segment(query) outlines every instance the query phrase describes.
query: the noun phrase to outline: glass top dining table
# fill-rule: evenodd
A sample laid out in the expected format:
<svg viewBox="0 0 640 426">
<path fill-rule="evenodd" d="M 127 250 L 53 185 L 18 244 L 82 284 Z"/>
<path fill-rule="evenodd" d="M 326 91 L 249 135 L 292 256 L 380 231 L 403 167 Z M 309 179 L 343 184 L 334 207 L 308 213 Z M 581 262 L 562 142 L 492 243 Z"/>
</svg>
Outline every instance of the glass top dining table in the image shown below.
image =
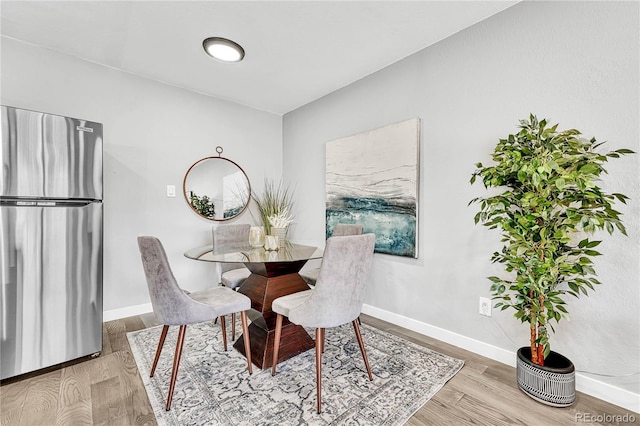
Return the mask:
<svg viewBox="0 0 640 426">
<path fill-rule="evenodd" d="M 266 250 L 262 247 L 252 247 L 248 245 L 229 244 L 216 246 L 215 248 L 211 245 L 202 246 L 189 250 L 184 254 L 187 258 L 204 261 L 226 263 L 260 263 L 283 262 L 299 262 L 322 258 L 323 254 L 323 250 L 312 246 L 303 245 L 287 242 L 284 247 L 272 251 Z"/>
<path fill-rule="evenodd" d="M 271 309 L 272 303 L 276 298 L 297 292 L 309 290 L 309 286 L 298 273 L 308 260 L 322 258 L 323 250 L 316 247 L 286 242 L 284 246 L 274 251 L 269 251 L 261 247 L 256 248 L 251 246 L 234 244 L 214 246 L 210 245 L 193 248 L 184 253 L 187 258 L 200 261 L 223 263 L 242 263 L 252 272 L 237 290 L 251 299 L 252 310 L 257 311 L 259 315 L 250 315 L 252 321 L 249 328 L 252 362 L 262 369 L 270 368 L 273 358 L 273 343 L 275 335 L 275 323 L 277 315 Z M 293 342 L 280 348 L 277 362 L 281 362 L 307 350 L 315 347 L 315 343 L 304 328 L 285 319 L 283 323 L 282 336 L 287 336 L 287 341 Z M 243 335 L 234 344 L 234 348 L 244 355 Z"/>
</svg>

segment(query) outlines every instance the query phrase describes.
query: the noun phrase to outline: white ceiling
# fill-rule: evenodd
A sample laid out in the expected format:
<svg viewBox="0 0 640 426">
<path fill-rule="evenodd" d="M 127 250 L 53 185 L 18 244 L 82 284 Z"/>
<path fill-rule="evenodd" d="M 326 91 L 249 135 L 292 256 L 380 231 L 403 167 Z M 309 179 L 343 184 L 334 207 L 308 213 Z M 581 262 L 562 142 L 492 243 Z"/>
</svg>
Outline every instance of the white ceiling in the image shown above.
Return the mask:
<svg viewBox="0 0 640 426">
<path fill-rule="evenodd" d="M 511 6 L 518 1 L 142 1 L 2 1 L 0 5 L 0 31 L 2 35 L 175 86 L 278 114 L 284 114 L 389 65 Z M 242 62 L 231 64 L 221 63 L 207 56 L 202 49 L 202 41 L 211 35 L 233 39 L 244 47 L 246 55 Z"/>
</svg>

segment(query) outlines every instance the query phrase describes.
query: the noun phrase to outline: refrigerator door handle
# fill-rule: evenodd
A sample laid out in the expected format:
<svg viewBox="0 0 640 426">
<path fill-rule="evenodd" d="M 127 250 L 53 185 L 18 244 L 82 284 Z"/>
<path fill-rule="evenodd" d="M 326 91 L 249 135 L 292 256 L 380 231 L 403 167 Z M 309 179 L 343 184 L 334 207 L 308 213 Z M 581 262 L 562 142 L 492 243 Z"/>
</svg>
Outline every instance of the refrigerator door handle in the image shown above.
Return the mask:
<svg viewBox="0 0 640 426">
<path fill-rule="evenodd" d="M 0 297 L 2 300 L 2 330 L 0 330 L 0 340 L 4 342 L 7 338 L 7 307 L 8 309 L 7 302 L 7 295 L 5 289 L 5 281 L 3 276 L 2 281 L 1 295 Z M 6 265 L 2 265 L 3 271 Z"/>
<path fill-rule="evenodd" d="M 95 203 L 101 203 L 101 200 L 53 200 L 23 199 L 0 199 L 0 205 L 14 207 L 80 207 Z"/>
</svg>

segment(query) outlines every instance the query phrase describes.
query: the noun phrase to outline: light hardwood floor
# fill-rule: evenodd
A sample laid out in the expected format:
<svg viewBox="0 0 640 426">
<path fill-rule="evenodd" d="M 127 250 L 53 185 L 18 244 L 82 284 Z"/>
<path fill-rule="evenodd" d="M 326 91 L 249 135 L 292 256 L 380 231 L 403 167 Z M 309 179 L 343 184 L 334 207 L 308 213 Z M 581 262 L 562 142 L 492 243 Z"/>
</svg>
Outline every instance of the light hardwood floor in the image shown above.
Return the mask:
<svg viewBox="0 0 640 426">
<path fill-rule="evenodd" d="M 153 316 L 144 315 L 104 323 L 103 332 L 103 353 L 99 357 L 20 380 L 3 384 L 0 388 L 0 420 L 3 425 L 152 425 L 156 422 L 126 337 L 127 332 L 155 325 Z M 362 314 L 363 322 L 450 356 L 465 360 L 463 369 L 455 376 L 407 422 L 406 426 L 431 425 L 570 425 L 582 423 L 577 416 L 608 414 L 612 416 L 630 414 L 636 418 L 634 424 L 640 423 L 640 415 L 578 392 L 577 402 L 570 408 L 553 408 L 533 401 L 517 388 L 514 368 Z M 613 424 L 608 422 L 590 424 Z"/>
</svg>

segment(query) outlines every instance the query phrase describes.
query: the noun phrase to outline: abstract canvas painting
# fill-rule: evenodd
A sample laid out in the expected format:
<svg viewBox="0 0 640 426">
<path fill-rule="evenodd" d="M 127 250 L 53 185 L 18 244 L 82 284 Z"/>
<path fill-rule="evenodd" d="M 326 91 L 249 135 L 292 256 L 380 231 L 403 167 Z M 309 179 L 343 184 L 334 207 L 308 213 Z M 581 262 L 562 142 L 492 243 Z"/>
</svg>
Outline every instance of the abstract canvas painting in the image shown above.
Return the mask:
<svg viewBox="0 0 640 426">
<path fill-rule="evenodd" d="M 376 237 L 375 252 L 417 258 L 417 246 L 420 119 L 414 118 L 405 121 L 355 135 L 328 142 L 326 146 L 326 225 L 327 237 L 331 236 L 333 228 L 337 223 L 356 223 L 364 225 L 364 233 L 374 233 Z"/>
</svg>

